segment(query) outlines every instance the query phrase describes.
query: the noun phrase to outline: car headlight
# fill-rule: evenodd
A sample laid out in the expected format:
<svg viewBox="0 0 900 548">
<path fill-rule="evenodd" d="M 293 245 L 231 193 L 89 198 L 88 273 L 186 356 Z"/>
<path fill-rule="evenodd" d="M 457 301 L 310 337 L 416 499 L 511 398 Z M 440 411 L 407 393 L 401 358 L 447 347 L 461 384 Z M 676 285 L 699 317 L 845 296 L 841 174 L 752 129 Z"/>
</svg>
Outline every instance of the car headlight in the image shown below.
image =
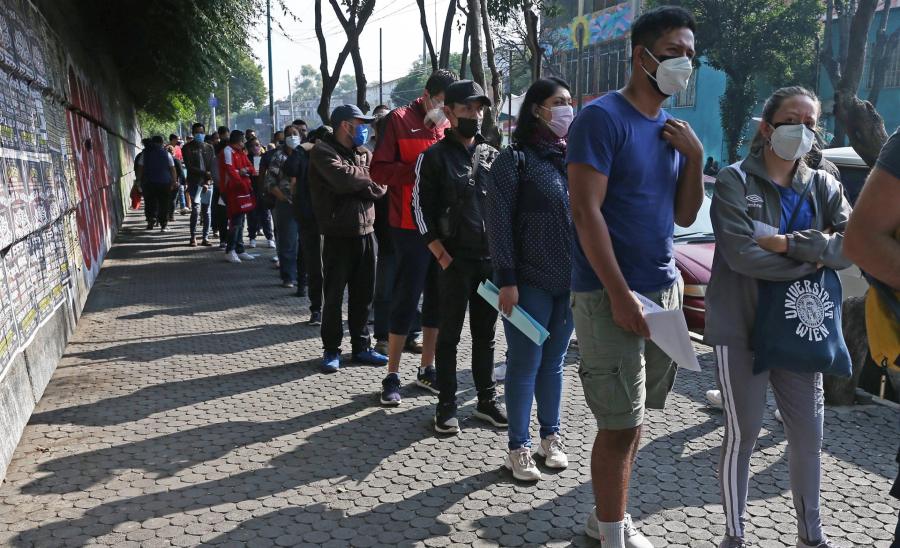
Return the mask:
<svg viewBox="0 0 900 548">
<path fill-rule="evenodd" d="M 684 288 L 684 295 L 689 297 L 704 298 L 705 296 L 707 285 L 703 284 L 687 284 Z"/>
</svg>

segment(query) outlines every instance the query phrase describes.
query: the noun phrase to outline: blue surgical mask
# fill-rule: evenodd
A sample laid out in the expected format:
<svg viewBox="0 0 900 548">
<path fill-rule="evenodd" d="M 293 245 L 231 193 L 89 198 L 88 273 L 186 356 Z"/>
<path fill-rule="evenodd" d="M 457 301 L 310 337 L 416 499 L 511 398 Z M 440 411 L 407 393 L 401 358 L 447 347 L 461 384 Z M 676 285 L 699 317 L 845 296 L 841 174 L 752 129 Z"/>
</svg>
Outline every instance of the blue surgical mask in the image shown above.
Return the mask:
<svg viewBox="0 0 900 548">
<path fill-rule="evenodd" d="M 195 141 L 204 142 L 205 140 L 205 134 L 201 133 L 198 133 L 194 134 L 194 139 Z"/>
<path fill-rule="evenodd" d="M 364 145 L 368 141 L 369 131 L 369 126 L 365 124 L 357 125 L 353 141 L 353 146 L 358 147 Z"/>
</svg>

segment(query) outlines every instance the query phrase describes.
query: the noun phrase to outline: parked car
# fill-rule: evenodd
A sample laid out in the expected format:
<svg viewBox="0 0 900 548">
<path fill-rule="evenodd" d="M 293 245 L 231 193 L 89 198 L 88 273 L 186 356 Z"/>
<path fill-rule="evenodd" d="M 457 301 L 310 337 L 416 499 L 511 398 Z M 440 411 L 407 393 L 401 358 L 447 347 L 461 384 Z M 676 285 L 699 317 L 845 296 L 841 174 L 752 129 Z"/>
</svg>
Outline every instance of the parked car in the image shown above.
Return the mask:
<svg viewBox="0 0 900 548">
<path fill-rule="evenodd" d="M 870 170 L 869 166 L 862 160 L 852 147 L 840 147 L 838 148 L 824 149 L 822 152 L 823 157 L 836 165 L 840 172 L 842 185 L 844 186 L 847 197 L 851 204 L 855 204 L 857 198 L 867 177 Z"/>
<path fill-rule="evenodd" d="M 715 246 L 715 241 L 710 216 L 711 197 L 704 194 L 703 202 L 694 223 L 690 226 L 685 228 L 676 225 L 674 231 L 674 259 L 685 283 L 683 311 L 689 330 L 702 333 L 705 325 L 705 295 L 710 276 Z"/>
</svg>

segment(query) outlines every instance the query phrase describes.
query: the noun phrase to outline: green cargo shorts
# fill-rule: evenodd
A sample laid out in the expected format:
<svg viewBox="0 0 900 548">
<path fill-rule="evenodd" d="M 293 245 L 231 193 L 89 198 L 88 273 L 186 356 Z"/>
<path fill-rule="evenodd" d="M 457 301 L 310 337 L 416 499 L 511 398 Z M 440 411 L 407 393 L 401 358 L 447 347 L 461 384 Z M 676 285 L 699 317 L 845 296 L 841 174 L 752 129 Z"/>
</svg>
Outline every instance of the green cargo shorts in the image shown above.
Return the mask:
<svg viewBox="0 0 900 548">
<path fill-rule="evenodd" d="M 586 401 L 594 416 L 599 430 L 623 430 L 642 425 L 645 408 L 662 409 L 675 380 L 677 368 L 673 361 L 653 343 L 623 329 L 614 323 L 608 297 L 604 289 L 590 292 L 573 292 L 571 297 L 580 358 L 579 372 Z M 680 278 L 669 288 L 643 295 L 668 310 L 681 308 L 684 282 Z"/>
</svg>

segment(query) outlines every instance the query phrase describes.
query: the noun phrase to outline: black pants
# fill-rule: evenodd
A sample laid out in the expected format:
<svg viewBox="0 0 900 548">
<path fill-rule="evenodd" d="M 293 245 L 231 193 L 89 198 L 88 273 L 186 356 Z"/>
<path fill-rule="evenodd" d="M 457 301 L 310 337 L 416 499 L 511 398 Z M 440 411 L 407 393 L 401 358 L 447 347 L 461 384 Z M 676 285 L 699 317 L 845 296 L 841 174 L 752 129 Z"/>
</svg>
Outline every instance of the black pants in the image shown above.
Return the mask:
<svg viewBox="0 0 900 548">
<path fill-rule="evenodd" d="M 437 381 L 440 388 L 439 404 L 455 404 L 457 387 L 457 349 L 468 306 L 472 344 L 472 372 L 479 401 L 495 397 L 496 389 L 492 376 L 494 362 L 494 341 L 498 312 L 476 292 L 480 283 L 491 278 L 492 268 L 490 261 L 455 258 L 447 269 L 439 273 L 440 318 L 438 339 L 436 345 L 436 363 Z"/>
<path fill-rule="evenodd" d="M 161 228 L 166 228 L 169 218 L 170 209 L 172 205 L 172 194 L 169 185 L 146 184 L 144 187 L 144 196 L 146 212 L 146 216 L 149 223 L 156 221 Z"/>
<path fill-rule="evenodd" d="M 216 185 L 213 190 L 213 194 L 211 202 L 212 214 L 212 230 L 218 235 L 220 240 L 224 242 L 227 238 L 228 232 L 228 218 L 226 206 L 218 204 L 221 196 L 223 198 L 219 192 L 218 185 Z"/>
<path fill-rule="evenodd" d="M 374 234 L 355 237 L 324 237 L 322 256 L 324 268 L 324 304 L 322 312 L 321 335 L 325 352 L 340 352 L 343 335 L 342 314 L 343 294 L 346 286 L 348 294 L 348 325 L 350 333 L 352 353 L 356 354 L 369 348 L 371 344 L 368 326 L 368 317 L 374 294 L 377 247 Z"/>
<path fill-rule="evenodd" d="M 310 312 L 322 311 L 323 287 L 321 239 L 317 226 L 305 226 L 301 224 L 299 232 L 300 249 L 298 253 L 298 285 L 304 282 L 308 285 L 308 297 L 310 301 Z"/>
</svg>

